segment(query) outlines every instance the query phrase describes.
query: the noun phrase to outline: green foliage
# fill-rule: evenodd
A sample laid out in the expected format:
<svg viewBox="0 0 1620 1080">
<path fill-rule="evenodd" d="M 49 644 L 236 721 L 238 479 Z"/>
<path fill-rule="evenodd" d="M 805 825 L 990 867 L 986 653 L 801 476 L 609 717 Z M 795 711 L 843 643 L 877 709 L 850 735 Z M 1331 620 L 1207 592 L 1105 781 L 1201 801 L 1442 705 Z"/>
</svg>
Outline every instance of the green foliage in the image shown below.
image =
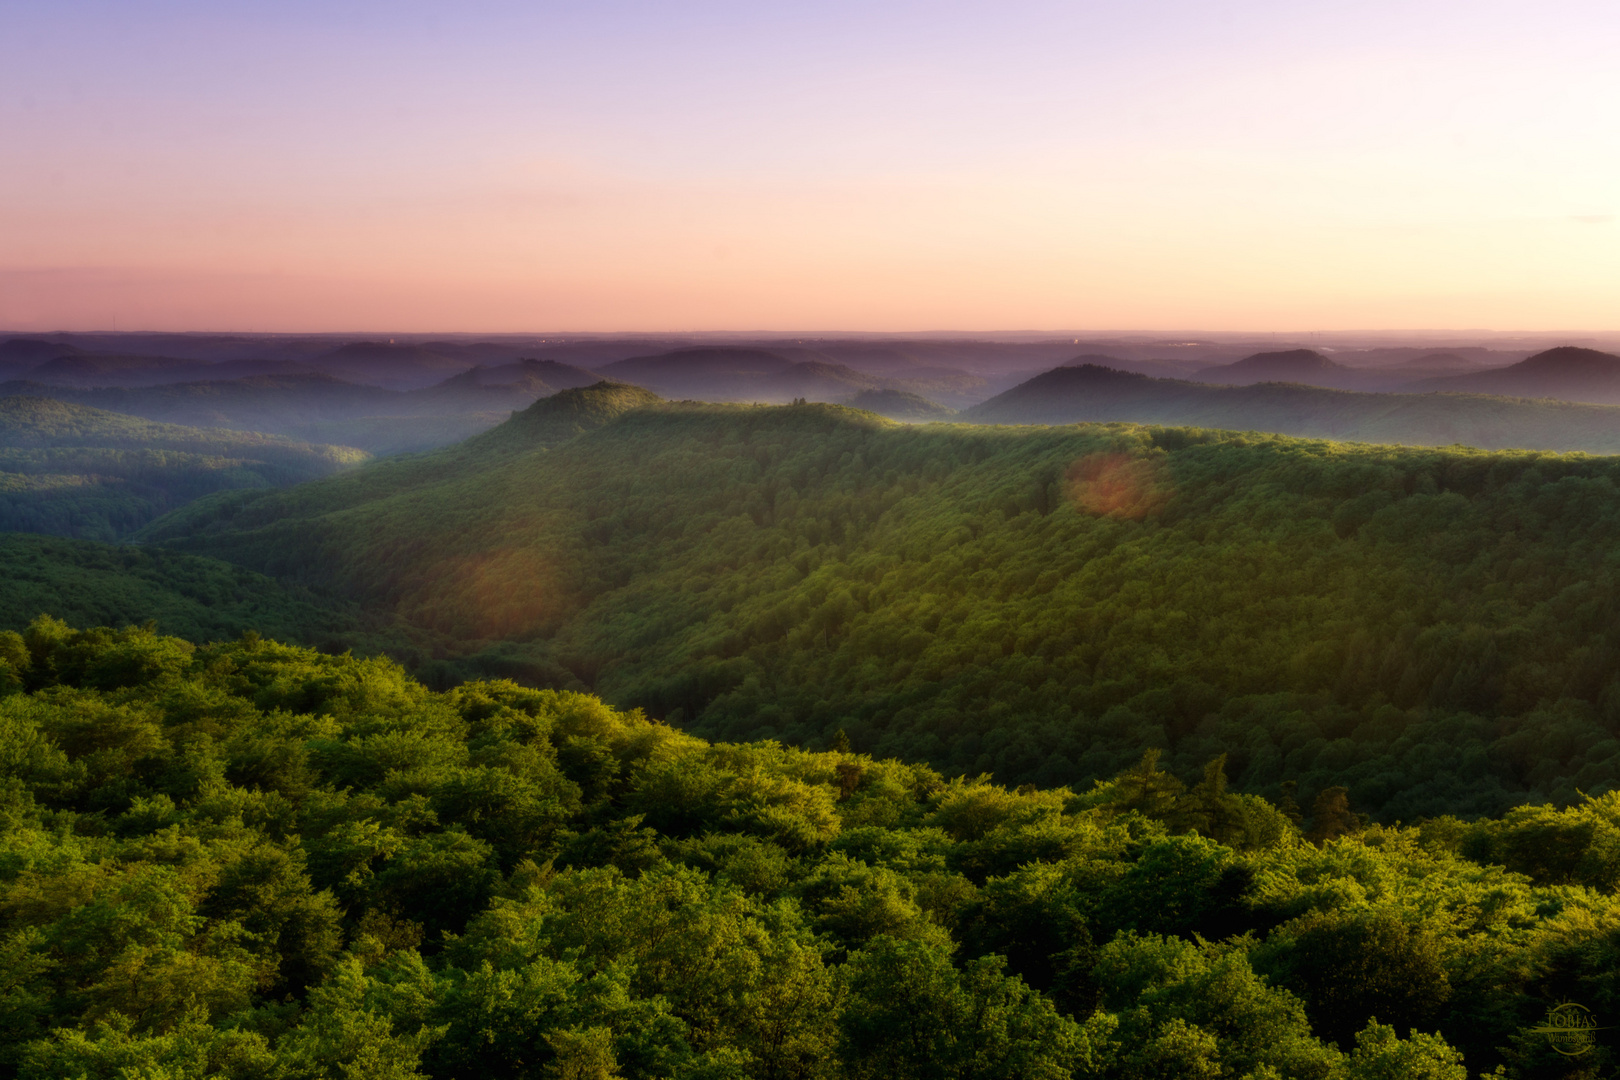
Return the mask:
<svg viewBox="0 0 1620 1080">
<path fill-rule="evenodd" d="M 1534 1030 L 1550 1003 L 1575 999 L 1604 1014 L 1620 1005 L 1620 902 L 1605 870 L 1615 796 L 1562 811 L 1525 806 L 1498 820 L 1438 819 L 1413 829 L 1368 826 L 1314 843 L 1278 810 L 1263 844 L 1232 810 L 1255 808 L 1223 790 L 1218 756 L 1190 788 L 1145 759 L 1087 792 L 1006 788 L 844 750 L 813 753 L 771 743 L 713 744 L 587 695 L 487 681 L 431 692 L 390 661 L 324 654 L 251 636 L 201 646 L 139 628 L 78 630 L 46 617 L 0 641 L 12 685 L 0 706 L 0 1074 L 19 1077 L 340 1078 L 876 1078 L 1429 1077 L 1450 1080 L 1498 1067 L 1524 1080 L 1545 1075 L 1556 1055 Z M 1607 1062 L 1613 1036 L 1603 1028 L 1592 1062 Z"/>
<path fill-rule="evenodd" d="M 1174 1075 L 1328 1077 L 1340 1058 L 1312 1037 L 1302 1004 L 1287 991 L 1273 988 L 1253 972 L 1241 944 L 1214 946 L 1155 936 L 1139 937 L 1129 933 L 1118 936 L 1100 951 L 1096 972 L 1106 1006 L 1122 1011 L 1120 1034 L 1128 1048 L 1124 1071 L 1127 1076 Z"/>
<path fill-rule="evenodd" d="M 1001 972 L 1001 957 L 982 957 L 958 968 L 952 965 L 948 948 L 939 944 L 881 937 L 851 959 L 844 971 L 850 997 L 839 1044 L 850 1077 L 910 1080 L 957 1077 L 979 1080 L 1062 1080 L 1093 1056 L 1084 1030 L 1072 1020 L 1059 1015 L 1047 1000 Z"/>
<path fill-rule="evenodd" d="M 321 600 L 304 589 L 275 582 L 259 574 L 212 559 L 183 555 L 154 548 L 130 547 L 23 534 L 0 534 L 0 562 L 7 572 L 0 576 L 0 628 L 19 632 L 46 611 L 76 626 L 120 626 L 154 621 L 163 631 L 197 642 L 237 637 L 250 630 L 278 638 L 340 648 L 363 639 L 363 621 L 350 605 Z M 0 645 L 0 665 L 12 662 Z M 0 693 L 4 693 L 4 669 L 0 667 Z"/>
<path fill-rule="evenodd" d="M 476 441 L 423 458 L 387 461 L 287 491 L 230 495 L 196 503 L 147 531 L 148 538 L 331 592 L 441 638 L 434 684 L 497 674 L 557 688 L 588 689 L 708 737 L 829 746 L 841 730 L 852 748 L 1015 784 L 1085 784 L 1117 774 L 1150 748 L 1191 789 L 1140 793 L 1180 801 L 1190 827 L 1243 849 L 1275 844 L 1293 807 L 1309 807 L 1314 838 L 1354 834 L 1363 821 L 1499 813 L 1527 799 L 1564 805 L 1620 787 L 1620 683 L 1613 674 L 1620 643 L 1611 614 L 1620 590 L 1611 539 L 1620 525 L 1620 464 L 1579 455 L 1363 446 L 1248 434 L 1104 424 L 1051 430 L 896 424 L 836 406 L 757 407 L 646 403 L 640 392 L 608 385 L 558 395 Z"/>
<path fill-rule="evenodd" d="M 561 443 L 584 432 L 603 426 L 625 412 L 658 402 L 657 396 L 637 386 L 604 381 L 587 388 L 566 389 L 536 402 L 525 410 L 514 414 L 508 422 L 472 440 L 472 446 L 480 450 L 497 449 L 528 449 Z"/>
<path fill-rule="evenodd" d="M 1409 1041 L 1400 1040 L 1392 1027 L 1374 1023 L 1357 1035 L 1355 1048 L 1342 1073 L 1345 1080 L 1467 1080 L 1468 1072 L 1462 1063 L 1462 1056 L 1437 1036 L 1415 1033 Z"/>
<path fill-rule="evenodd" d="M 279 487 L 326 475 L 360 463 L 370 455 L 348 447 L 313 445 L 251 432 L 179 427 L 44 398 L 14 396 L 0 398 L 0 531 L 23 531 L 107 541 L 128 536 L 154 519 L 201 496 L 230 489 Z"/>
<path fill-rule="evenodd" d="M 1262 950 L 1257 962 L 1276 984 L 1294 990 L 1304 1001 L 1318 1035 L 1347 1049 L 1368 1015 L 1392 1021 L 1404 1029 L 1433 1027 L 1451 993 L 1440 937 L 1425 926 L 1411 926 L 1393 911 L 1376 909 L 1314 913 L 1278 931 Z"/>
</svg>

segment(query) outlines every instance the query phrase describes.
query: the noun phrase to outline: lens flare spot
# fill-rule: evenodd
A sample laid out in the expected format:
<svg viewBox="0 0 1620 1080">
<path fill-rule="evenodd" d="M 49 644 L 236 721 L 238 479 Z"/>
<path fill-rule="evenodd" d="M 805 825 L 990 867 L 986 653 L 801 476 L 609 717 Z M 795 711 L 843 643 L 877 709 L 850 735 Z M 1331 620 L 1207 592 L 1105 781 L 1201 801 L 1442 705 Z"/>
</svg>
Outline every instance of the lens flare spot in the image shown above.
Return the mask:
<svg viewBox="0 0 1620 1080">
<path fill-rule="evenodd" d="M 401 611 L 406 618 L 443 630 L 483 638 L 522 638 L 543 631 L 560 613 L 563 604 L 553 568 L 534 550 L 511 546 L 462 555 L 437 564 L 414 611 Z"/>
<path fill-rule="evenodd" d="M 1101 452 L 1087 455 L 1077 460 L 1069 467 L 1066 478 L 1069 497 L 1082 513 L 1126 520 L 1139 520 L 1159 511 L 1171 494 L 1170 480 L 1160 460 L 1121 452 Z"/>
</svg>

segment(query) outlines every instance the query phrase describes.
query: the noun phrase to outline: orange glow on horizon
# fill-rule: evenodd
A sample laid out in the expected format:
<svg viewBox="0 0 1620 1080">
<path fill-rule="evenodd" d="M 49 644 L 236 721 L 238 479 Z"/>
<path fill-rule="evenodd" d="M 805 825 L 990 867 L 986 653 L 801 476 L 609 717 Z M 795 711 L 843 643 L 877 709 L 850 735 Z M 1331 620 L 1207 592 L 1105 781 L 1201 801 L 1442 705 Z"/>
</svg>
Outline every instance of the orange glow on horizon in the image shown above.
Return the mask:
<svg viewBox="0 0 1620 1080">
<path fill-rule="evenodd" d="M 25 48 L 0 73 L 0 330 L 468 331 L 1397 330 L 1620 331 L 1620 119 L 1620 72 L 1605 49 L 1620 21 L 1610 6 L 1577 4 L 1561 19 L 1514 5 L 1428 4 L 1285 5 L 1276 0 L 952 7 L 932 13 L 926 35 L 897 5 L 766 5 L 475 5 L 455 16 L 415 0 L 350 6 L 254 4 L 74 14 L 72 5 L 23 5 L 3 18 Z"/>
</svg>

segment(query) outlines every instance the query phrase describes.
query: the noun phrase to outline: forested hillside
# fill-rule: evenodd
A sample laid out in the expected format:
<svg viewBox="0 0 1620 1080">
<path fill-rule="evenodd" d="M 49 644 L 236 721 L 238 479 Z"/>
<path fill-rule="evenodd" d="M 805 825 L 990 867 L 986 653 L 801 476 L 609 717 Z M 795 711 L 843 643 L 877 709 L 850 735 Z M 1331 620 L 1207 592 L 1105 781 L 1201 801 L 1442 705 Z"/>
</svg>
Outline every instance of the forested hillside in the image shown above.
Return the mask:
<svg viewBox="0 0 1620 1080">
<path fill-rule="evenodd" d="M 834 406 L 641 405 L 645 392 L 604 387 L 557 395 L 466 446 L 269 494 L 238 493 L 203 501 L 151 528 L 147 538 L 335 593 L 461 643 L 460 669 L 595 691 L 711 738 L 771 737 L 818 747 L 843 728 L 856 749 L 1047 786 L 1111 776 L 1150 745 L 1183 773 L 1224 752 L 1236 787 L 1271 794 L 1296 781 L 1304 797 L 1348 783 L 1354 807 L 1387 820 L 1444 812 L 1496 812 L 1527 797 L 1569 802 L 1620 782 L 1620 680 L 1615 679 L 1619 462 L 1576 455 L 1404 449 L 1123 424 L 1052 429 L 900 425 Z"/>
<path fill-rule="evenodd" d="M 309 445 L 270 434 L 180 427 L 38 397 L 0 397 L 0 531 L 35 532 L 102 540 L 124 538 L 157 517 L 203 495 L 229 489 L 283 486 L 340 471 L 369 457 L 351 446 Z"/>
<path fill-rule="evenodd" d="M 1240 386 L 1223 386 L 1147 376 L 1088 364 L 1052 369 L 963 413 L 960 420 L 992 424 L 1057 424 L 1122 421 L 1270 432 L 1307 437 L 1424 446 L 1461 445 L 1490 449 L 1536 449 L 1610 454 L 1620 452 L 1620 407 L 1458 393 L 1365 393 L 1280 382 Z"/>
<path fill-rule="evenodd" d="M 363 631 L 361 618 L 351 605 L 335 604 L 247 570 L 211 559 L 148 548 L 16 533 L 0 534 L 0 630 L 21 630 L 45 612 L 78 626 L 154 624 L 164 632 L 197 642 L 234 638 L 249 630 L 339 651 L 354 644 L 368 650 L 399 649 L 403 642 Z"/>
<path fill-rule="evenodd" d="M 887 418 L 908 422 L 928 422 L 948 419 L 955 414 L 954 410 L 913 393 L 895 390 L 871 390 L 857 395 L 846 403 L 849 407 L 878 414 Z"/>
<path fill-rule="evenodd" d="M 1563 811 L 1532 807 L 1471 825 L 1445 818 L 1407 829 L 1364 827 L 1329 790 L 1300 825 L 1294 804 L 1229 793 L 1218 757 L 1183 783 L 1147 756 L 1113 780 L 1084 790 L 1014 790 L 837 748 L 816 754 L 771 743 L 713 744 L 588 696 L 486 681 L 432 694 L 387 661 L 327 656 L 250 636 L 204 648 L 137 629 L 76 632 L 43 618 L 22 636 L 0 632 L 0 913 L 0 1071 L 29 1080 L 69 1077 L 257 1080 L 565 1077 L 1057 1080 L 1235 1077 L 1323 1080 L 1463 1080 L 1483 1072 L 1523 1079 L 1600 1075 L 1612 1063 L 1614 1028 L 1555 1044 L 1542 1031 L 1551 1007 L 1573 1000 L 1607 1017 L 1616 1004 L 1620 805 L 1612 794 Z"/>
<path fill-rule="evenodd" d="M 26 381 L 0 384 L 0 395 L 46 397 L 166 423 L 271 433 L 310 441 L 335 441 L 378 454 L 421 451 L 455 443 L 493 426 L 555 389 L 537 373 L 544 365 L 533 365 L 492 382 L 481 379 L 477 370 L 469 370 L 427 388 L 405 391 L 347 382 L 327 374 L 307 373 L 258 376 L 129 388 L 113 387 L 81 388 L 48 386 Z"/>
</svg>

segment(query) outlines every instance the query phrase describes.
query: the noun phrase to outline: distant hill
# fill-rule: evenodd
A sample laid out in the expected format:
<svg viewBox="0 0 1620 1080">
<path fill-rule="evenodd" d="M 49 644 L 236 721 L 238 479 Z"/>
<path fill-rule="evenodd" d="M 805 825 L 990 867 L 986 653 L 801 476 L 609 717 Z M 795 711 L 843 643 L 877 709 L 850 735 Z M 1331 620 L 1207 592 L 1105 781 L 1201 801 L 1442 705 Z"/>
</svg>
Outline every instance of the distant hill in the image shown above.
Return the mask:
<svg viewBox="0 0 1620 1080">
<path fill-rule="evenodd" d="M 0 379 L 14 378 L 41 365 L 61 357 L 77 355 L 82 351 L 73 345 L 39 339 L 13 338 L 0 343 Z"/>
<path fill-rule="evenodd" d="M 917 367 L 887 378 L 887 385 L 902 392 L 912 393 L 941 403 L 954 409 L 976 404 L 986 399 L 992 392 L 990 380 L 982 376 L 952 368 Z"/>
<path fill-rule="evenodd" d="M 1163 378 L 1184 379 L 1226 385 L 1246 385 L 1261 382 L 1290 382 L 1330 388 L 1382 392 L 1402 389 L 1419 379 L 1481 369 L 1499 357 L 1514 357 L 1480 348 L 1447 349 L 1387 348 L 1348 351 L 1329 357 L 1313 349 L 1299 348 L 1258 352 L 1232 362 L 1211 365 L 1193 363 L 1186 359 L 1123 358 L 1107 354 L 1088 354 L 1077 356 L 1062 366 L 1096 365 Z M 1027 372 L 1026 379 L 1040 372 Z"/>
<path fill-rule="evenodd" d="M 208 371 L 213 365 L 188 360 L 155 356 L 136 356 L 79 353 L 52 359 L 27 372 L 27 377 L 41 382 L 74 384 L 89 386 L 132 385 L 184 381 L 185 376 L 204 377 L 192 373 Z"/>
<path fill-rule="evenodd" d="M 465 372 L 430 387 L 412 391 L 399 391 L 347 382 L 326 374 L 302 373 L 131 388 L 64 388 L 23 381 L 0 384 L 0 393 L 46 396 L 162 422 L 282 434 L 295 438 L 355 446 L 378 454 L 425 450 L 460 440 L 487 429 L 553 389 L 526 370 L 511 382 L 483 385 L 477 376 Z"/>
<path fill-rule="evenodd" d="M 217 362 L 193 357 L 181 358 L 148 353 L 117 353 L 88 351 L 73 345 L 37 339 L 12 339 L 0 344 L 0 379 L 23 380 L 51 386 L 130 388 L 196 381 L 218 381 L 257 375 L 283 375 L 310 372 L 308 367 L 293 360 L 269 358 L 232 358 Z"/>
<path fill-rule="evenodd" d="M 549 386 L 559 390 L 589 386 L 604 379 L 602 375 L 589 369 L 551 359 L 540 359 L 525 356 L 513 363 L 477 368 L 480 385 L 502 385 L 512 383 L 529 376 L 538 378 Z"/>
<path fill-rule="evenodd" d="M 310 373 L 281 376 L 251 376 L 238 379 L 169 384 L 142 388 L 62 388 L 30 382 L 0 383 L 0 393 L 24 393 L 51 397 L 165 422 L 274 432 L 286 425 L 323 419 L 336 419 L 387 412 L 402 395 L 377 387 L 356 385 L 327 375 Z"/>
<path fill-rule="evenodd" d="M 1062 424 L 1103 421 L 1174 424 L 1376 443 L 1436 446 L 1458 444 L 1487 448 L 1515 448 L 1620 453 L 1620 409 L 1477 395 L 1364 393 L 1282 383 L 1226 386 L 1150 377 L 1093 365 L 1056 368 L 961 414 L 959 419 L 979 424 Z"/>
<path fill-rule="evenodd" d="M 14 396 L 0 398 L 0 531 L 36 532 L 103 540 L 125 537 L 155 518 L 201 496 L 222 490 L 282 486 L 326 475 L 362 462 L 368 455 L 354 448 L 312 445 L 270 435 L 159 424 L 129 416 L 48 399 Z"/>
<path fill-rule="evenodd" d="M 799 398 L 818 401 L 839 401 L 856 392 L 880 389 L 890 385 L 884 380 L 844 365 L 819 361 L 796 363 L 781 372 L 757 380 L 757 399 L 778 402 Z"/>
<path fill-rule="evenodd" d="M 1429 369 L 1476 370 L 1480 367 L 1478 363 L 1454 352 L 1443 352 L 1429 353 L 1404 362 L 1399 366 L 1411 369 Z"/>
<path fill-rule="evenodd" d="M 603 375 L 646 387 L 668 398 L 728 402 L 785 403 L 799 398 L 826 403 L 841 402 L 862 391 L 890 389 L 934 397 L 955 405 L 981 401 L 989 390 L 986 378 L 950 367 L 926 366 L 883 350 L 786 348 L 709 347 L 676 350 L 658 355 L 632 358 L 602 366 Z M 877 363 L 887 374 L 879 374 L 834 360 L 835 356 Z"/>
<path fill-rule="evenodd" d="M 945 420 L 957 415 L 955 410 L 913 393 L 892 389 L 864 391 L 845 403 L 852 408 L 868 411 L 892 419 L 907 422 L 919 422 Z"/>
<path fill-rule="evenodd" d="M 400 393 L 390 411 L 399 414 L 427 413 L 508 411 L 526 407 L 538 398 L 554 393 L 557 388 L 549 384 L 534 371 L 515 365 L 519 370 L 474 368 L 424 389 Z M 501 373 L 493 379 L 487 374 L 492 371 Z"/>
<path fill-rule="evenodd" d="M 795 362 L 780 354 L 765 349 L 738 347 L 704 347 L 675 350 L 659 354 L 629 358 L 601 366 L 597 370 L 604 375 L 618 380 L 651 386 L 658 383 L 699 378 L 727 378 L 742 375 L 754 376 L 782 372 Z"/>
<path fill-rule="evenodd" d="M 1411 383 L 1407 389 L 1497 394 L 1604 404 L 1620 404 L 1620 356 L 1582 347 L 1558 347 L 1541 352 L 1510 366 L 1461 375 L 1430 378 Z"/>
<path fill-rule="evenodd" d="M 470 367 L 467 357 L 449 355 L 421 345 L 397 345 L 389 343 L 364 341 L 346 344 L 311 359 L 309 365 L 317 370 L 347 381 L 398 390 L 422 389 Z"/>
<path fill-rule="evenodd" d="M 1387 346 L 1335 351 L 1335 360 L 1349 367 L 1361 369 L 1388 369 L 1451 366 L 1476 370 L 1503 366 L 1523 358 L 1532 351 L 1498 350 L 1480 346 L 1449 346 L 1440 347 L 1430 346 Z"/>
<path fill-rule="evenodd" d="M 57 358 L 28 370 L 24 375 L 27 380 L 49 385 L 134 388 L 198 381 L 217 381 L 264 375 L 288 375 L 309 373 L 310 369 L 294 362 L 282 360 L 237 360 L 214 363 L 161 357 L 79 354 Z"/>
<path fill-rule="evenodd" d="M 1341 387 L 1357 378 L 1355 372 L 1310 349 L 1295 349 L 1282 351 L 1257 353 L 1230 364 L 1201 368 L 1193 377 L 1200 381 L 1234 385 L 1244 385 L 1262 382 L 1295 382 L 1309 385 Z"/>
</svg>

